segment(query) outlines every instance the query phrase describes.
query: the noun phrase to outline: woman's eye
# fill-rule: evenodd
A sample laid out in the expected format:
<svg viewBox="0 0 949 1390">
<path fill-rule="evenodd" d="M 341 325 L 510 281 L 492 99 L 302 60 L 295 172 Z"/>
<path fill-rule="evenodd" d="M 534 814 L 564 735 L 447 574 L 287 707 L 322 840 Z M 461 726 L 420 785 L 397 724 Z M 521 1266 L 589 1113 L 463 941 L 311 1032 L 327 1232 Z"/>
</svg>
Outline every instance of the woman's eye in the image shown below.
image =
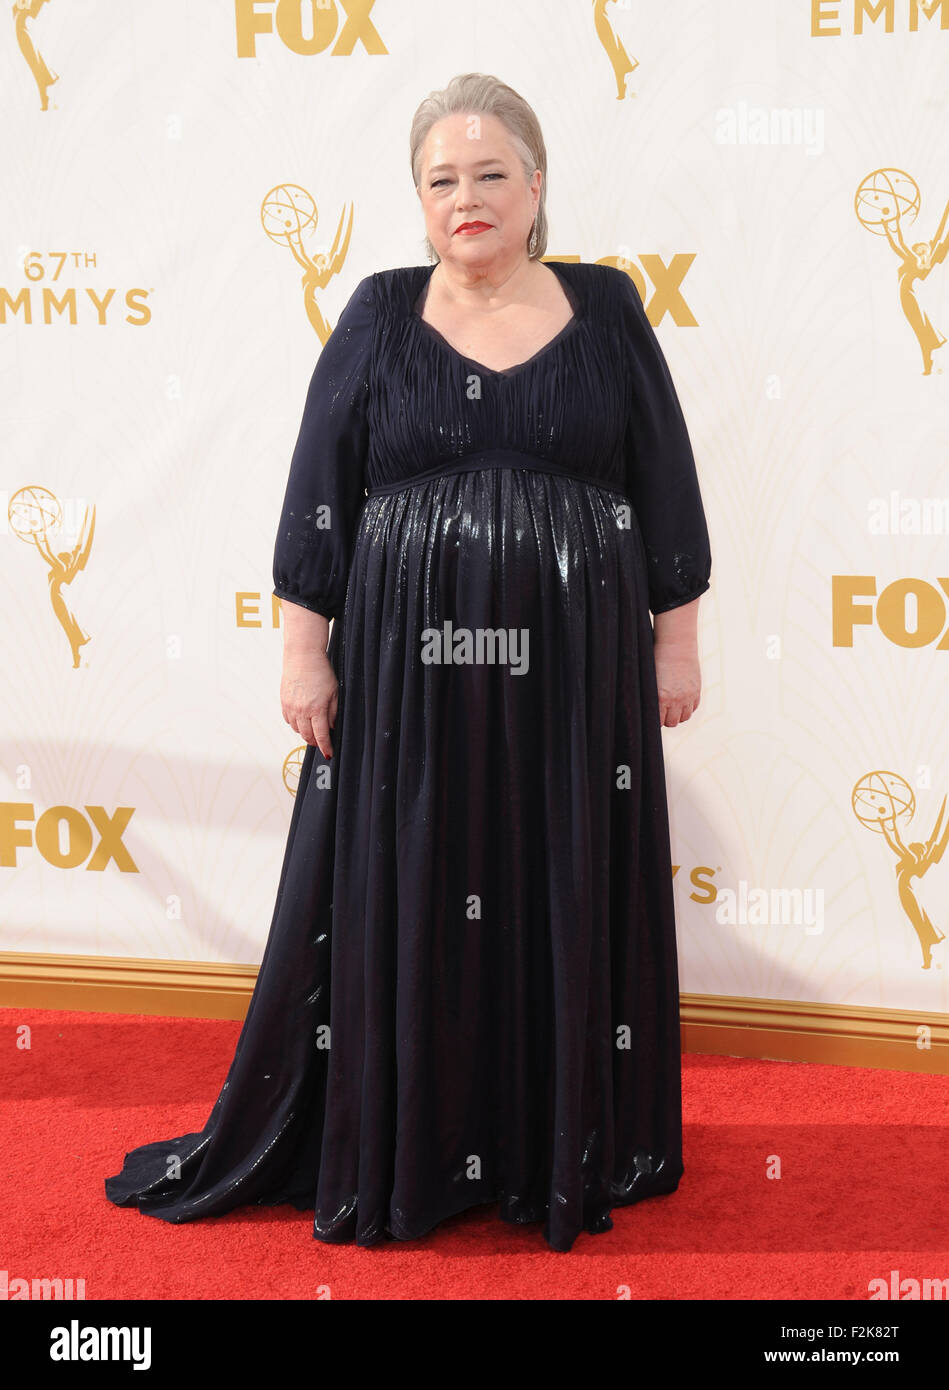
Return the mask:
<svg viewBox="0 0 949 1390">
<path fill-rule="evenodd" d="M 506 177 L 504 174 L 498 171 L 494 171 L 486 174 L 482 177 L 493 179 L 495 178 L 502 179 Z M 448 179 L 442 178 L 432 182 L 431 187 L 436 188 L 448 182 Z"/>
</svg>

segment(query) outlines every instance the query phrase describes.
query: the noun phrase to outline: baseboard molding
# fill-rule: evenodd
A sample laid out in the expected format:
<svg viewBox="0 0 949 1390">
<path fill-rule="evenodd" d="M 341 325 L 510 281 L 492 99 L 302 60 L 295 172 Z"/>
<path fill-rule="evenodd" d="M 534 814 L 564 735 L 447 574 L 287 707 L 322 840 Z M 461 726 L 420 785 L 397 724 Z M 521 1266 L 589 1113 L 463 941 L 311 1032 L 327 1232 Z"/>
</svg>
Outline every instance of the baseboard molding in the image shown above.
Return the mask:
<svg viewBox="0 0 949 1390">
<path fill-rule="evenodd" d="M 35 954 L 0 952 L 0 1007 L 25 1007 L 213 1019 L 242 1020 L 245 1015 L 258 973 L 258 965 L 232 964 L 77 955 Z"/>
<path fill-rule="evenodd" d="M 683 1049 L 688 1052 L 741 1057 L 866 1067 L 949 1076 L 949 1018 L 946 1014 L 809 1002 L 682 994 L 680 1001 Z"/>
<path fill-rule="evenodd" d="M 682 994 L 680 1004 L 683 1049 L 687 1052 L 751 1058 L 859 1066 L 942 1075 L 949 1075 L 949 1016 L 943 1014 L 793 1001 Z M 0 1007 L 50 1009 L 231 1020 L 243 1020 L 258 973 L 256 965 L 138 959 L 111 957 L 0 952 Z M 919 1046 L 920 1030 L 928 1030 L 928 1046 Z"/>
</svg>

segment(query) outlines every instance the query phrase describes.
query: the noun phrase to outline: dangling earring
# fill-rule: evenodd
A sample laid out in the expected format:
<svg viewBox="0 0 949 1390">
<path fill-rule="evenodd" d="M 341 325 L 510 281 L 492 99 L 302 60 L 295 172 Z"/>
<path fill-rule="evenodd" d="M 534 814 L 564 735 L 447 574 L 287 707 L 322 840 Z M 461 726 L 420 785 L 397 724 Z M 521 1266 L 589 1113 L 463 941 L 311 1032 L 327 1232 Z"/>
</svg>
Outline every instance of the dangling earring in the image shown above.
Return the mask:
<svg viewBox="0 0 949 1390">
<path fill-rule="evenodd" d="M 537 239 L 536 220 L 535 219 L 529 241 L 529 253 L 532 257 L 536 249 Z"/>
</svg>

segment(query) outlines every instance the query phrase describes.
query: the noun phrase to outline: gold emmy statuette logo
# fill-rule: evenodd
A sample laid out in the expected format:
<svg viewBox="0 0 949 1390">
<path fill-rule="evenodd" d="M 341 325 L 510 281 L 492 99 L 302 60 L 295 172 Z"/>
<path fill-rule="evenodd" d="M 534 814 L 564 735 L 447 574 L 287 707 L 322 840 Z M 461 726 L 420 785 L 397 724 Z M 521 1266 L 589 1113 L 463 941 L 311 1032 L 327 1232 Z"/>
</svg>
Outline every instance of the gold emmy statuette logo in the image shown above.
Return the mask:
<svg viewBox="0 0 949 1390">
<path fill-rule="evenodd" d="M 293 749 L 284 760 L 282 772 L 284 786 L 294 798 L 297 793 L 302 765 L 308 746 L 304 744 Z"/>
<path fill-rule="evenodd" d="M 314 198 L 299 185 L 284 184 L 273 187 L 264 198 L 261 207 L 261 220 L 265 232 L 272 241 L 288 247 L 305 272 L 301 279 L 307 315 L 324 346 L 332 331 L 321 311 L 316 298 L 316 291 L 325 288 L 331 276 L 337 274 L 343 266 L 350 241 L 353 223 L 353 204 L 349 204 L 341 214 L 332 246 L 328 254 L 318 254 L 314 259 L 303 246 L 303 233 L 317 225 L 318 215 Z"/>
<path fill-rule="evenodd" d="M 875 235 L 885 236 L 898 261 L 899 298 L 902 309 L 918 340 L 923 358 L 923 375 L 932 374 L 932 353 L 946 342 L 946 337 L 936 329 L 918 303 L 914 286 L 916 281 L 926 279 L 933 267 L 945 259 L 949 245 L 949 233 L 946 229 L 949 218 L 949 200 L 933 238 L 929 241 L 921 240 L 908 247 L 903 234 L 903 222 L 913 223 L 920 210 L 921 195 L 915 180 L 907 173 L 893 168 L 876 170 L 862 180 L 855 194 L 855 213 L 862 226 Z"/>
<path fill-rule="evenodd" d="M 610 19 L 607 15 L 607 7 L 613 0 L 593 0 L 594 24 L 597 35 L 612 65 L 617 88 L 617 99 L 622 100 L 629 96 L 637 95 L 631 90 L 627 90 L 627 78 L 639 64 L 637 60 L 629 57 L 622 42 L 614 30 Z"/>
<path fill-rule="evenodd" d="M 286 757 L 283 764 L 283 782 L 290 795 L 296 798 L 303 762 L 308 749 L 308 744 L 296 746 Z M 309 786 L 315 789 L 332 790 L 332 769 L 326 761 L 319 761 L 320 756 L 316 749 L 318 757 L 310 773 Z"/>
<path fill-rule="evenodd" d="M 27 20 L 36 18 L 41 8 L 48 0 L 14 0 L 12 9 L 17 43 L 30 69 L 39 90 L 42 111 L 48 109 L 47 89 L 58 80 L 58 74 L 52 72 L 36 48 L 30 32 L 27 28 Z"/>
<path fill-rule="evenodd" d="M 86 508 L 78 540 L 72 549 L 53 552 L 49 537 L 61 531 L 63 519 L 62 508 L 58 499 L 45 487 L 30 485 L 19 489 L 10 499 L 8 513 L 10 529 L 22 540 L 33 545 L 49 567 L 48 577 L 50 598 L 54 612 L 66 635 L 72 652 L 74 669 L 80 666 L 79 652 L 81 647 L 91 640 L 67 605 L 62 590 L 86 564 L 90 552 L 95 526 L 95 507 Z"/>
<path fill-rule="evenodd" d="M 914 878 L 921 878 L 933 864 L 940 861 L 949 838 L 949 822 L 942 828 L 947 798 L 943 799 L 933 831 L 926 841 L 904 844 L 897 823 L 898 818 L 912 818 L 916 810 L 913 791 L 904 778 L 893 772 L 877 771 L 867 774 L 858 781 L 852 792 L 852 809 L 862 825 L 882 834 L 897 859 L 896 870 L 899 900 L 920 942 L 924 969 L 930 969 L 932 947 L 945 939 L 945 934 L 937 929 L 917 900 L 910 881 Z"/>
</svg>

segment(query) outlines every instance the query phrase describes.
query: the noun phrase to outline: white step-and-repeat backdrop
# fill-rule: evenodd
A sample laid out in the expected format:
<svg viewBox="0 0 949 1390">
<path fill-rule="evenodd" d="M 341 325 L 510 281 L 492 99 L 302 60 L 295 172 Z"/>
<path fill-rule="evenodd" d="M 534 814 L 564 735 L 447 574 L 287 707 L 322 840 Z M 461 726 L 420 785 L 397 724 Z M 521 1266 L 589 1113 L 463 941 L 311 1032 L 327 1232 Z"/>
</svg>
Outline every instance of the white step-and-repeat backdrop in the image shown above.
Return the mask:
<svg viewBox="0 0 949 1390">
<path fill-rule="evenodd" d="M 690 722 L 665 733 L 683 989 L 705 993 L 941 1011 L 949 999 L 949 398 L 949 0 L 482 0 L 16 0 L 0 25 L 0 219 L 2 706 L 0 804 L 0 950 L 237 962 L 259 961 L 269 927 L 302 746 L 279 712 L 281 641 L 270 570 L 277 519 L 310 374 L 325 337 L 359 279 L 377 269 L 424 262 L 424 225 L 409 170 L 408 129 L 417 103 L 460 71 L 489 71 L 516 88 L 538 111 L 549 151 L 549 258 L 616 263 L 633 277 L 668 358 L 693 439 L 713 545 L 712 588 L 700 606 L 703 701 Z"/>
</svg>

